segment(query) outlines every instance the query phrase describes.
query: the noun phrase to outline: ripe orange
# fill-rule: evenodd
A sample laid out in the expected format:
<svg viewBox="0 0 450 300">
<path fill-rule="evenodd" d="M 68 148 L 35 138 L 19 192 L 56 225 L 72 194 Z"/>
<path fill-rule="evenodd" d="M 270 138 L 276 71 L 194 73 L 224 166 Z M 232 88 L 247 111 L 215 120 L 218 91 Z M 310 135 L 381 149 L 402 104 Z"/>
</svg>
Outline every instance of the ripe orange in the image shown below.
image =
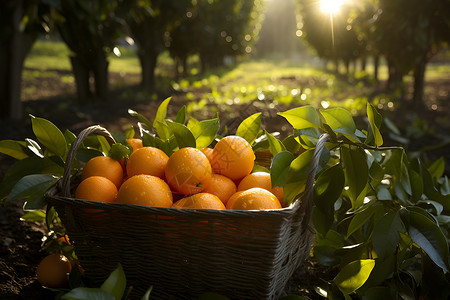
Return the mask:
<svg viewBox="0 0 450 300">
<path fill-rule="evenodd" d="M 68 278 L 67 273 L 70 273 L 72 269 L 72 266 L 70 262 L 64 255 L 60 254 L 50 254 L 43 259 L 39 264 L 37 268 L 37 278 L 38 282 L 44 286 L 52 288 L 61 288 L 67 286 L 68 282 Z"/>
<path fill-rule="evenodd" d="M 241 180 L 237 188 L 238 191 L 241 191 L 256 187 L 262 188 L 267 190 L 275 195 L 281 203 L 283 200 L 284 192 L 282 187 L 272 187 L 270 174 L 266 172 L 256 172 L 248 175 Z"/>
<path fill-rule="evenodd" d="M 75 194 L 75 198 L 85 200 L 108 203 L 115 202 L 118 191 L 117 187 L 112 181 L 107 178 L 100 176 L 91 176 L 81 181 L 76 189 Z"/>
<path fill-rule="evenodd" d="M 171 207 L 173 202 L 172 197 L 172 193 L 169 187 L 165 181 L 158 177 L 150 175 L 136 175 L 131 177 L 124 182 L 119 190 L 116 201 L 119 203 L 159 207 Z"/>
<path fill-rule="evenodd" d="M 227 203 L 226 209 L 243 210 L 257 210 L 274 209 L 278 209 L 282 208 L 282 207 L 278 199 L 270 192 L 264 189 L 260 188 L 252 188 L 247 190 L 237 192 L 231 196 Z"/>
<path fill-rule="evenodd" d="M 208 193 L 198 193 L 193 195 L 192 195 L 179 200 L 172 205 L 172 208 L 190 208 L 211 209 L 225 209 L 225 206 L 221 200 L 216 196 L 212 194 Z"/>
<path fill-rule="evenodd" d="M 216 195 L 224 204 L 225 205 L 230 197 L 237 191 L 236 185 L 235 184 L 232 180 L 225 176 L 218 174 L 212 174 L 212 179 L 209 184 L 205 187 L 204 192 Z"/>
<path fill-rule="evenodd" d="M 198 149 L 190 147 L 185 147 L 174 152 L 169 158 L 165 171 L 166 179 L 172 189 L 182 194 L 187 195 L 194 194 L 200 192 L 202 192 L 212 179 L 212 172 L 211 165 L 207 157 Z"/>
<path fill-rule="evenodd" d="M 249 174 L 252 170 L 254 165 L 255 155 L 251 146 L 244 138 L 237 136 L 228 136 L 221 139 L 215 146 L 213 150 L 212 163 L 211 163 L 214 173 L 220 174 L 226 176 L 235 181 L 239 180 Z"/>
<path fill-rule="evenodd" d="M 83 180 L 91 176 L 102 176 L 107 178 L 115 184 L 118 189 L 123 181 L 123 170 L 120 162 L 112 158 L 104 156 L 98 156 L 89 160 L 85 165 L 82 171 L 81 175 Z"/>
<path fill-rule="evenodd" d="M 133 152 L 137 150 L 138 149 L 143 147 L 143 143 L 141 139 L 135 138 L 131 138 L 126 140 L 126 142 L 133 148 Z"/>
<path fill-rule="evenodd" d="M 141 174 L 150 175 L 156 176 L 162 179 L 166 178 L 165 177 L 165 170 L 169 157 L 161 150 L 157 148 L 153 147 L 143 147 L 134 151 L 130 156 L 127 163 L 126 168 L 128 177 Z"/>
<path fill-rule="evenodd" d="M 210 162 L 211 162 L 212 158 L 213 149 L 208 147 L 204 147 L 206 148 L 199 149 L 203 152 Z"/>
</svg>

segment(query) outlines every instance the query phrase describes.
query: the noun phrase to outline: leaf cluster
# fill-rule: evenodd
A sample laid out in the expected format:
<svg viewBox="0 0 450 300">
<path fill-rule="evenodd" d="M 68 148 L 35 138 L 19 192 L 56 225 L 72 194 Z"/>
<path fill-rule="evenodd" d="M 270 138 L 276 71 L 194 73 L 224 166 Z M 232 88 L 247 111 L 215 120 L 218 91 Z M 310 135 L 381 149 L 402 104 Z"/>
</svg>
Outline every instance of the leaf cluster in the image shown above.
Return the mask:
<svg viewBox="0 0 450 300">
<path fill-rule="evenodd" d="M 339 272 L 331 282 L 325 282 L 321 288 L 322 294 L 333 299 L 349 298 L 352 294 L 365 299 L 394 298 L 415 299 L 421 295 L 431 295 L 437 299 L 445 299 L 450 295 L 449 282 L 449 253 L 448 234 L 450 215 L 450 198 L 448 178 L 444 174 L 444 160 L 440 159 L 427 167 L 419 158 L 409 159 L 401 147 L 382 147 L 383 140 L 379 130 L 383 119 L 371 105 L 367 104 L 367 130 L 358 130 L 349 111 L 339 108 L 318 111 L 308 106 L 297 108 L 281 113 L 293 127 L 293 137 L 306 151 L 295 157 L 282 150 L 275 155 L 273 163 L 279 161 L 284 171 L 278 174 L 285 174 L 283 180 L 275 178 L 277 185 L 284 182 L 289 194 L 291 184 L 298 186 L 306 179 L 300 160 L 315 146 L 320 135 L 326 133 L 330 137 L 323 151 L 314 189 L 315 206 L 312 218 L 317 235 L 312 254 L 319 263 L 326 266 L 338 266 Z"/>
</svg>

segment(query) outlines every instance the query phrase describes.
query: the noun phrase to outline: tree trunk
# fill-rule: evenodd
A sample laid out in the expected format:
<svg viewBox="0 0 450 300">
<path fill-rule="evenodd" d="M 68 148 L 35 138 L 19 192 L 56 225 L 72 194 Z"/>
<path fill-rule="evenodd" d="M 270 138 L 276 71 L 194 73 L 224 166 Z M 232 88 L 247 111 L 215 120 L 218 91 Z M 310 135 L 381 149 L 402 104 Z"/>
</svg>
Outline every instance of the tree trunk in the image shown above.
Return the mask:
<svg viewBox="0 0 450 300">
<path fill-rule="evenodd" d="M 374 73 L 373 77 L 374 75 L 374 79 L 377 83 L 379 80 L 378 78 L 379 74 L 379 68 L 380 58 L 377 54 L 375 57 L 374 55 Z"/>
<path fill-rule="evenodd" d="M 20 30 L 20 26 L 24 12 L 23 11 L 22 3 L 20 0 L 13 13 L 13 20 L 11 38 L 8 44 L 8 41 L 1 47 L 0 52 L 2 63 L 1 62 L 2 67 L 0 73 L 0 89 L 1 105 L 0 118 L 9 118 L 19 120 L 22 118 L 21 87 L 23 63 L 37 37 L 37 34 L 27 34 L 22 30 Z"/>
<path fill-rule="evenodd" d="M 423 102 L 424 88 L 425 80 L 425 76 L 426 66 L 427 62 L 425 58 L 423 58 L 418 65 L 417 63 L 414 70 L 414 80 L 413 103 L 415 110 L 419 110 L 424 108 L 425 106 Z"/>
<path fill-rule="evenodd" d="M 82 60 L 75 56 L 71 56 L 70 59 L 75 80 L 77 93 L 77 100 L 79 104 L 86 104 L 92 97 L 92 93 L 90 89 L 90 82 L 89 84 L 90 73 L 89 69 L 83 64 Z"/>
<path fill-rule="evenodd" d="M 92 71 L 94 77 L 95 83 L 95 94 L 98 99 L 105 101 L 108 99 L 109 84 L 108 75 L 108 69 L 109 63 L 104 55 L 99 55 L 95 61 L 93 62 Z"/>
<path fill-rule="evenodd" d="M 366 70 L 367 61 L 367 57 L 365 56 L 361 58 L 360 66 L 360 70 L 361 72 L 365 72 Z"/>
<path fill-rule="evenodd" d="M 152 51 L 143 51 L 138 54 L 139 60 L 140 60 L 142 76 L 141 81 L 141 85 L 143 89 L 150 93 L 154 92 L 155 88 L 155 72 L 157 60 L 159 53 Z"/>
</svg>

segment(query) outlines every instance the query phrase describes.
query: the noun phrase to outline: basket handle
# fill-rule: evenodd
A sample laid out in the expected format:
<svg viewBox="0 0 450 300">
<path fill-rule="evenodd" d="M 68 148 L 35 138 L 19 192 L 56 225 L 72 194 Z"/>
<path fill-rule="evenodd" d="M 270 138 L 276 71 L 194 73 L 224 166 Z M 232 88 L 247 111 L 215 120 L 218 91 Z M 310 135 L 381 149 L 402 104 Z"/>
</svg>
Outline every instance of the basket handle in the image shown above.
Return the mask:
<svg viewBox="0 0 450 300">
<path fill-rule="evenodd" d="M 94 125 L 89 127 L 88 127 L 80 132 L 80 134 L 76 137 L 69 150 L 64 168 L 64 173 L 62 179 L 61 185 L 62 191 L 62 195 L 65 197 L 70 197 L 70 184 L 71 168 L 72 162 L 74 158 L 79 147 L 86 137 L 90 135 L 99 135 L 104 136 L 111 146 L 115 141 L 111 134 L 104 128 L 98 125 Z"/>
<path fill-rule="evenodd" d="M 320 158 L 322 151 L 325 147 L 325 144 L 329 137 L 328 133 L 323 133 L 319 138 L 311 160 L 310 168 L 307 179 L 304 193 L 303 197 L 306 201 L 302 201 L 299 207 L 303 207 L 305 211 L 305 224 L 310 224 L 311 216 L 312 218 L 313 198 L 314 184 L 315 178 L 319 164 Z"/>
</svg>

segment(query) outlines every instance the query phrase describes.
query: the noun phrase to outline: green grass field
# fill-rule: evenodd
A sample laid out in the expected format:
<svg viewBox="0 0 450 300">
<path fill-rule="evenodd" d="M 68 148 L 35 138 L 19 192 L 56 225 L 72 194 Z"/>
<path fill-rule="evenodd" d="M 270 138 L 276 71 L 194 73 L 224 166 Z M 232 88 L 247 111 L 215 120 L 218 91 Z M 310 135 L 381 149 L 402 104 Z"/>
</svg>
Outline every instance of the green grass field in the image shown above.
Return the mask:
<svg viewBox="0 0 450 300">
<path fill-rule="evenodd" d="M 293 103 L 313 104 L 317 107 L 341 106 L 358 113 L 365 109 L 365 103 L 369 100 L 380 108 L 395 109 L 395 103 L 387 99 L 385 95 L 379 94 L 373 97 L 375 85 L 365 84 L 369 79 L 374 66 L 369 63 L 365 73 L 358 73 L 351 79 L 323 70 L 322 66 L 313 65 L 308 62 L 298 62 L 274 60 L 258 60 L 250 59 L 228 68 L 223 68 L 212 73 L 201 76 L 197 75 L 198 70 L 195 66 L 190 69 L 191 74 L 188 78 L 175 82 L 169 75 L 173 62 L 167 53 L 163 53 L 159 58 L 156 74 L 165 84 L 176 90 L 186 92 L 186 96 L 190 102 L 190 108 L 200 108 L 207 103 L 214 102 L 218 104 L 224 104 L 243 103 L 255 100 L 269 100 L 277 104 L 289 105 Z M 28 80 L 58 76 L 58 71 L 65 71 L 61 78 L 61 82 L 74 83 L 69 59 L 70 51 L 63 42 L 39 40 L 34 45 L 24 64 L 23 79 Z M 119 46 L 120 55 L 111 54 L 109 58 L 110 64 L 109 69 L 111 73 L 140 75 L 140 65 L 134 49 Z M 426 80 L 445 79 L 450 80 L 450 63 L 430 63 L 427 69 Z M 382 63 L 379 72 L 379 79 L 384 81 L 387 77 L 387 67 Z M 405 81 L 411 80 L 412 76 L 406 76 Z"/>
</svg>

